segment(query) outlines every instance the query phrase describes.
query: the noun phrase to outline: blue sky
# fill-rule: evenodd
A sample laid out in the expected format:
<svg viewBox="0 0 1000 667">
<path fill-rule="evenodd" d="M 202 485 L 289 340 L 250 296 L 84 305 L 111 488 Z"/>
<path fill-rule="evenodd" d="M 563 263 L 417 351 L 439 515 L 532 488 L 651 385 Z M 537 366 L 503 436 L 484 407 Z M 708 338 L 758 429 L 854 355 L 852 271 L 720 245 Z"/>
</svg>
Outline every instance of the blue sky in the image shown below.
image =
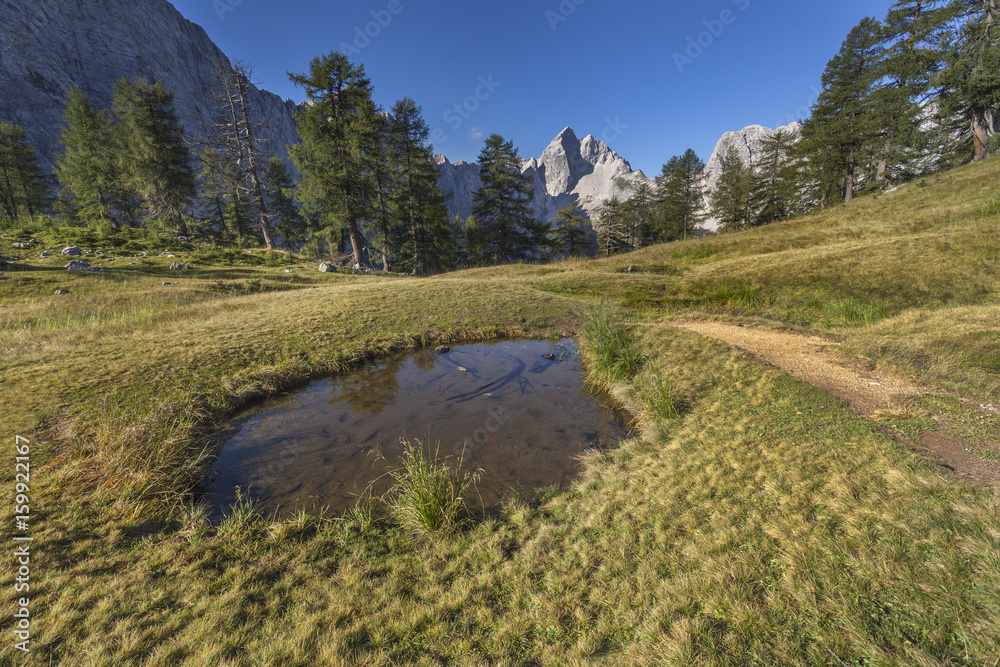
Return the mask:
<svg viewBox="0 0 1000 667">
<path fill-rule="evenodd" d="M 374 86 L 376 101 L 387 108 L 404 95 L 416 99 L 435 134 L 435 151 L 457 160 L 475 161 L 485 135 L 496 132 L 513 141 L 523 157 L 537 156 L 565 126 L 604 139 L 635 168 L 655 176 L 670 157 L 692 147 L 706 162 L 721 134 L 755 124 L 775 127 L 805 116 L 819 89 L 821 73 L 852 27 L 867 15 L 883 19 L 892 0 L 842 0 L 835 2 L 776 0 L 711 0 L 704 2 L 628 0 L 507 0 L 503 2 L 444 0 L 171 0 L 182 15 L 199 24 L 226 54 L 254 63 L 259 86 L 300 102 L 304 94 L 289 82 L 287 72 L 307 72 L 312 57 L 347 47 L 353 60 L 364 64 Z"/>
</svg>

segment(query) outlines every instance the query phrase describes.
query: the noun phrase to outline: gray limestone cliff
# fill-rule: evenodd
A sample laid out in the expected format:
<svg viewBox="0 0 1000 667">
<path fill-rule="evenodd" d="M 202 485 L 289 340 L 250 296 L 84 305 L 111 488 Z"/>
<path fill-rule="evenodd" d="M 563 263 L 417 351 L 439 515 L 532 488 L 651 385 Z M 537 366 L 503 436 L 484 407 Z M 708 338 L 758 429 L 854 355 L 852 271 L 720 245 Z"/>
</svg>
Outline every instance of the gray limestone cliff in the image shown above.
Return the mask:
<svg viewBox="0 0 1000 667">
<path fill-rule="evenodd" d="M 799 123 L 794 122 L 790 124 L 773 130 L 759 125 L 752 125 L 736 132 L 728 132 L 723 134 L 706 164 L 705 177 L 703 183 L 706 193 L 711 192 L 716 186 L 722 171 L 722 159 L 730 147 L 736 147 L 745 164 L 755 166 L 762 151 L 762 145 L 764 140 L 773 136 L 782 130 L 789 132 L 797 138 L 801 135 L 801 127 Z M 704 228 L 711 231 L 716 231 L 719 226 L 719 222 L 708 213 L 707 204 L 703 212 L 706 217 L 700 225 Z"/>
<path fill-rule="evenodd" d="M 96 107 L 108 108 L 113 84 L 123 76 L 163 81 L 175 96 L 175 107 L 191 141 L 203 138 L 211 124 L 212 108 L 211 97 L 219 64 L 229 62 L 200 26 L 185 19 L 167 0 L 0 0 L 0 120 L 22 124 L 44 167 L 50 168 L 59 144 L 66 87 L 73 85 L 81 87 Z M 266 150 L 286 158 L 286 145 L 298 141 L 291 113 L 296 105 L 273 94 L 253 88 L 251 102 L 259 117 L 270 126 Z"/>
</svg>

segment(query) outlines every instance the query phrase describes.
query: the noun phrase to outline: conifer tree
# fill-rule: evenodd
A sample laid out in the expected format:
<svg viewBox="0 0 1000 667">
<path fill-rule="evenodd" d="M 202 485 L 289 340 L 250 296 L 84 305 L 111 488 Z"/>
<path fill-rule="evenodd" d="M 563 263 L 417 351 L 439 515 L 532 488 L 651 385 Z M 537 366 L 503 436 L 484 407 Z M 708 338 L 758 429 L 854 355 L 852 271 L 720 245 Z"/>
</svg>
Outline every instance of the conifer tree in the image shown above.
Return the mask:
<svg viewBox="0 0 1000 667">
<path fill-rule="evenodd" d="M 508 263 L 527 259 L 542 249 L 545 243 L 546 225 L 538 223 L 533 216 L 530 204 L 533 194 L 533 189 L 529 179 L 521 170 L 522 161 L 512 141 L 506 141 L 500 134 L 493 134 L 487 140 L 478 158 L 482 188 L 475 194 L 472 211 L 483 233 L 483 260 L 494 263 Z"/>
<path fill-rule="evenodd" d="M 600 206 L 597 212 L 598 222 L 598 243 L 600 252 L 606 257 L 627 250 L 627 224 L 624 203 L 617 195 L 613 195 Z"/>
<path fill-rule="evenodd" d="M 959 115 L 965 120 L 971 141 L 972 161 L 980 161 L 990 156 L 990 140 L 996 133 L 995 114 L 1000 113 L 1000 7 L 997 0 L 954 0 L 951 7 L 960 26 L 954 34 L 945 57 L 947 66 L 940 79 L 942 90 L 940 100 L 942 112 L 946 115 Z"/>
<path fill-rule="evenodd" d="M 296 124 L 301 143 L 289 147 L 291 158 L 300 175 L 298 198 L 317 221 L 319 235 L 332 240 L 345 231 L 350 243 L 354 266 L 359 267 L 366 263 L 365 252 L 367 245 L 360 226 L 371 217 L 373 188 L 370 184 L 370 154 L 365 149 L 370 147 L 373 129 L 371 125 L 372 87 L 362 65 L 353 65 L 344 54 L 333 52 L 311 60 L 309 73 L 303 74 L 289 74 L 291 81 L 304 88 L 307 98 L 305 109 L 296 114 Z"/>
<path fill-rule="evenodd" d="M 122 180 L 140 199 L 150 222 L 165 221 L 180 235 L 187 235 L 185 212 L 196 193 L 195 176 L 190 154 L 183 140 L 183 131 L 173 107 L 173 94 L 160 82 L 152 84 L 142 78 L 134 82 L 124 78 L 116 83 L 113 89 L 112 114 L 116 121 L 119 139 L 117 159 L 118 172 Z"/>
<path fill-rule="evenodd" d="M 67 89 L 67 101 L 64 113 L 64 124 L 60 139 L 62 150 L 55 155 L 55 175 L 60 187 L 60 193 L 69 203 L 76 217 L 86 223 L 106 228 L 119 228 L 121 223 L 120 213 L 134 224 L 135 220 L 128 202 L 129 194 L 123 186 L 116 161 L 116 134 L 110 119 L 104 111 L 94 110 L 84 93 L 78 86 Z"/>
<path fill-rule="evenodd" d="M 401 230 L 400 263 L 414 275 L 442 271 L 454 267 L 456 240 L 449 222 L 444 198 L 438 185 L 438 172 L 432 160 L 432 148 L 428 143 L 429 129 L 421 114 L 421 110 L 411 98 L 403 98 L 396 103 L 391 112 L 391 154 L 394 167 L 396 188 L 391 197 L 397 227 Z"/>
<path fill-rule="evenodd" d="M 703 218 L 702 212 L 704 195 L 702 186 L 705 164 L 692 149 L 688 149 L 683 155 L 672 157 L 662 170 L 657 182 L 657 199 L 660 203 L 660 238 L 664 241 L 685 240 Z"/>
<path fill-rule="evenodd" d="M 730 145 L 721 160 L 721 174 L 714 190 L 710 195 L 711 213 L 727 231 L 741 231 L 751 226 L 752 217 L 751 202 L 753 175 L 753 168 L 744 162 L 739 151 L 734 145 Z"/>
<path fill-rule="evenodd" d="M 877 121 L 882 128 L 884 141 L 876 174 L 877 180 L 888 183 L 913 176 L 912 166 L 927 149 L 931 137 L 923 129 L 924 121 L 930 116 L 928 104 L 933 96 L 933 83 L 944 64 L 944 54 L 942 39 L 953 12 L 948 7 L 950 0 L 897 0 L 890 9 L 882 27 L 882 43 L 883 51 L 878 84 L 875 93 Z"/>
<path fill-rule="evenodd" d="M 624 203 L 624 214 L 627 221 L 626 225 L 630 238 L 630 245 L 635 248 L 639 248 L 651 245 L 661 240 L 661 235 L 657 215 L 658 206 L 653 188 L 645 179 L 625 184 L 627 190 L 630 194 Z"/>
<path fill-rule="evenodd" d="M 796 136 L 789 130 L 783 128 L 762 140 L 753 185 L 750 208 L 753 212 L 752 225 L 756 226 L 768 224 L 788 218 L 799 211 L 801 207 L 801 171 L 796 149 Z"/>
<path fill-rule="evenodd" d="M 828 64 L 822 78 L 823 89 L 809 119 L 804 123 L 802 148 L 810 159 L 822 154 L 823 158 L 812 163 L 823 170 L 818 179 L 824 183 L 827 190 L 834 182 L 843 181 L 844 202 L 853 201 L 858 178 L 866 164 L 876 152 L 881 130 L 875 111 L 875 99 L 873 92 L 881 74 L 882 44 L 879 21 L 867 17 L 852 30 L 839 52 Z"/>
<path fill-rule="evenodd" d="M 293 251 L 304 243 L 306 239 L 306 221 L 295 201 L 295 185 L 284 161 L 277 157 L 270 157 L 264 175 L 265 190 L 269 200 L 269 208 L 278 222 L 277 230 L 284 238 L 287 250 Z"/>
<path fill-rule="evenodd" d="M 24 127 L 0 121 L 0 216 L 16 221 L 21 215 L 26 215 L 31 222 L 41 212 L 45 204 L 47 189 L 38 167 L 34 150 L 26 141 Z"/>
<path fill-rule="evenodd" d="M 579 211 L 577 201 L 557 212 L 557 216 L 550 221 L 552 227 L 549 233 L 550 247 L 549 259 L 555 259 L 566 257 L 591 257 L 597 248 L 594 232 L 589 221 Z"/>
</svg>

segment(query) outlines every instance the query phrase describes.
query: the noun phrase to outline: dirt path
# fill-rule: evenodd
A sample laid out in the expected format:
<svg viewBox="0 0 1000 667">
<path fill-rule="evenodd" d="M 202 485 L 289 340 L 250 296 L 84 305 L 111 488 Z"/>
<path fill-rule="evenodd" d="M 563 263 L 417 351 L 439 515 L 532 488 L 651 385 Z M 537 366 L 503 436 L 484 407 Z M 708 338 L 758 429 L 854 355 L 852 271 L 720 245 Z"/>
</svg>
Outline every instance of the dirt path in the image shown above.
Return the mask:
<svg viewBox="0 0 1000 667">
<path fill-rule="evenodd" d="M 718 339 L 744 350 L 797 378 L 821 388 L 846 401 L 854 411 L 868 418 L 874 418 L 882 411 L 898 407 L 904 398 L 928 394 L 930 390 L 875 368 L 874 362 L 848 357 L 837 353 L 834 344 L 819 337 L 773 330 L 762 327 L 753 327 L 712 322 L 689 321 L 671 323 L 675 326 Z M 920 454 L 952 470 L 960 477 L 996 488 L 1000 487 L 1000 464 L 982 459 L 968 452 L 967 444 L 960 438 L 935 431 L 923 433 L 919 442 L 907 442 Z"/>
</svg>

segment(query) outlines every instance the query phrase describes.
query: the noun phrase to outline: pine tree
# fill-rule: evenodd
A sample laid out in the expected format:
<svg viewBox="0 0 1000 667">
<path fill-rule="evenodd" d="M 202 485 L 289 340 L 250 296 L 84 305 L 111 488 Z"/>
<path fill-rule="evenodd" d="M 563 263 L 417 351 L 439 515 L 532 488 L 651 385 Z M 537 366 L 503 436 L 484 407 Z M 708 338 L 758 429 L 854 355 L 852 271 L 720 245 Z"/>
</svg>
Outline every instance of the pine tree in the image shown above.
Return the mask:
<svg viewBox="0 0 1000 667">
<path fill-rule="evenodd" d="M 432 149 L 428 143 L 429 129 L 421 114 L 421 110 L 411 98 L 403 98 L 396 103 L 391 112 L 391 153 L 397 187 L 391 198 L 397 227 L 401 230 L 401 263 L 414 275 L 448 270 L 455 265 L 455 239 L 449 222 L 444 198 L 438 186 L 438 172 L 433 162 Z"/>
<path fill-rule="evenodd" d="M 369 113 L 372 106 L 372 86 L 363 65 L 353 65 L 345 55 L 334 52 L 311 60 L 308 74 L 289 74 L 291 81 L 305 89 L 307 100 L 306 108 L 296 114 L 296 123 L 301 142 L 290 147 L 290 155 L 300 175 L 298 199 L 313 214 L 322 236 L 333 239 L 344 229 L 350 241 L 354 267 L 359 267 L 366 263 L 365 252 L 367 245 L 360 226 L 371 217 L 373 188 L 370 184 L 371 167 L 365 149 L 370 146 L 372 131 Z"/>
<path fill-rule="evenodd" d="M 759 226 L 785 219 L 800 211 L 801 207 L 801 170 L 796 149 L 796 135 L 784 128 L 762 140 L 753 185 L 750 208 L 753 212 L 752 225 Z"/>
<path fill-rule="evenodd" d="M 190 154 L 184 143 L 182 128 L 173 107 L 173 94 L 161 83 L 151 84 L 143 78 L 133 82 L 124 77 L 116 83 L 113 90 L 112 115 L 116 121 L 119 140 L 117 159 L 117 170 L 123 182 L 140 198 L 148 218 L 147 223 L 163 219 L 180 235 L 187 235 L 185 212 L 196 193 L 195 177 Z"/>
<path fill-rule="evenodd" d="M 26 215 L 31 222 L 44 209 L 47 192 L 47 188 L 38 168 L 34 150 L 26 141 L 24 127 L 0 121 L 0 216 L 16 221 L 21 215 Z"/>
<path fill-rule="evenodd" d="M 741 231 L 751 226 L 752 217 L 751 204 L 751 197 L 754 177 L 753 168 L 744 162 L 739 151 L 734 145 L 730 145 L 721 160 L 721 171 L 719 179 L 714 190 L 710 195 L 711 213 L 727 231 Z"/>
<path fill-rule="evenodd" d="M 271 157 L 268 162 L 264 174 L 265 192 L 268 198 L 269 209 L 273 214 L 278 223 L 277 230 L 284 238 L 287 250 L 293 251 L 305 243 L 307 231 L 306 221 L 295 201 L 295 185 L 284 161 L 277 157 Z"/>
<path fill-rule="evenodd" d="M 705 164 L 691 148 L 682 155 L 673 157 L 663 168 L 657 182 L 656 198 L 660 202 L 659 223 L 659 236 L 664 241 L 685 240 L 703 218 L 702 212 L 704 195 L 702 186 Z"/>
<path fill-rule="evenodd" d="M 544 246 L 547 226 L 534 220 L 530 204 L 533 194 L 533 189 L 528 177 L 521 173 L 522 161 L 512 141 L 505 141 L 500 134 L 493 134 L 487 140 L 478 158 L 482 188 L 475 194 L 472 212 L 482 229 L 484 236 L 484 261 L 496 263 L 511 263 L 529 258 Z"/>
<path fill-rule="evenodd" d="M 827 191 L 834 183 L 843 180 L 844 202 L 853 201 L 859 176 L 869 159 L 877 153 L 881 130 L 875 110 L 875 99 L 873 92 L 881 74 L 882 42 L 879 22 L 872 18 L 866 18 L 852 30 L 839 52 L 828 64 L 822 78 L 823 89 L 809 119 L 804 123 L 802 149 L 816 167 L 823 171 L 817 176 Z"/>
<path fill-rule="evenodd" d="M 1000 11 L 997 0 L 955 0 L 950 6 L 960 24 L 950 43 L 945 59 L 947 66 L 940 79 L 942 90 L 940 100 L 944 116 L 958 114 L 966 121 L 972 147 L 972 160 L 978 162 L 990 156 L 990 140 L 996 134 L 995 114 L 1000 113 Z"/>
<path fill-rule="evenodd" d="M 557 216 L 550 221 L 552 229 L 549 233 L 550 248 L 549 259 L 581 257 L 591 257 L 597 249 L 595 235 L 589 221 L 579 211 L 578 207 L 579 201 L 572 204 L 557 212 Z"/>
</svg>

